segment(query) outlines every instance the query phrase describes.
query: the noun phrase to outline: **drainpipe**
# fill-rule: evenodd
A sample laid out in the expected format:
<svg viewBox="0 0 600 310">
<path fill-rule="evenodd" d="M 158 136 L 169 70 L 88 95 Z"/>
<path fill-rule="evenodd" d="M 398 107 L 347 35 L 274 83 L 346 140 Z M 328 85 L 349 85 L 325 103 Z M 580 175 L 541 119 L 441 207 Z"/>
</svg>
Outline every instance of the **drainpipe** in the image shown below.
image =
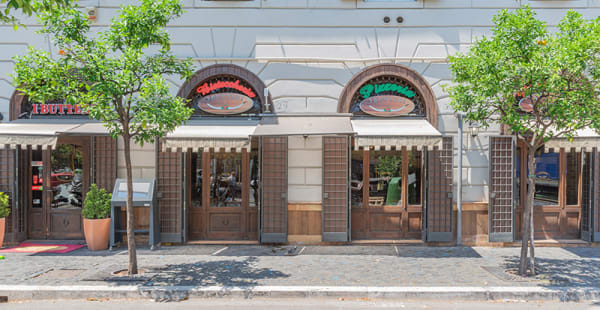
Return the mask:
<svg viewBox="0 0 600 310">
<path fill-rule="evenodd" d="M 463 120 L 464 114 L 456 113 L 458 120 L 458 170 L 457 193 L 457 245 L 461 245 L 462 231 L 462 170 L 463 166 L 462 162 L 463 154 Z"/>
</svg>

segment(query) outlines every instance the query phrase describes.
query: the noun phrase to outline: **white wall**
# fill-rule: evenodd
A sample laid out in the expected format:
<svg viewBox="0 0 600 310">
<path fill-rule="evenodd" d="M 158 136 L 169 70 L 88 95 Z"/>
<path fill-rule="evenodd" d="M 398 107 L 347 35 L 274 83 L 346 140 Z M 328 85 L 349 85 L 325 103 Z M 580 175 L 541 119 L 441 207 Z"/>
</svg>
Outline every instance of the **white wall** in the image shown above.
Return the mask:
<svg viewBox="0 0 600 310">
<path fill-rule="evenodd" d="M 451 78 L 447 64 L 437 62 L 458 51 L 466 50 L 473 39 L 489 32 L 492 16 L 501 8 L 514 8 L 526 3 L 537 9 L 538 16 L 555 26 L 568 8 L 575 8 L 589 18 L 600 16 L 600 0 L 543 1 L 527 0 L 430 0 L 404 1 L 320 0 L 273 0 L 225 1 L 183 0 L 187 12 L 168 27 L 173 39 L 173 50 L 178 57 L 194 57 L 196 69 L 216 63 L 233 63 L 247 68 L 259 76 L 268 85 L 278 112 L 335 112 L 341 91 L 354 74 L 369 65 L 384 62 L 395 62 L 411 67 L 424 76 L 433 88 L 439 105 L 439 129 L 443 134 L 457 136 L 457 122 L 448 106 L 449 98 L 442 88 Z M 28 26 L 15 31 L 10 25 L 0 26 L 0 111 L 8 120 L 8 103 L 14 89 L 11 85 L 12 57 L 26 52 L 27 46 L 35 46 L 49 51 L 57 57 L 57 52 L 45 37 L 34 33 L 38 29 L 33 18 L 25 18 L 21 20 Z M 476 138 L 466 135 L 463 182 L 465 201 L 487 201 L 488 160 L 487 155 L 488 135 L 498 132 L 496 127 L 482 133 Z M 302 161 L 296 162 L 294 158 L 305 151 L 313 155 L 320 151 L 320 143 L 312 138 L 304 142 L 290 137 L 290 193 L 290 201 L 320 202 L 320 182 L 315 174 L 318 169 L 316 161 L 305 168 Z M 121 4 L 135 3 L 135 1 L 98 0 L 85 0 L 80 2 L 82 6 L 99 6 L 98 18 L 93 30 L 100 30 L 108 24 Z M 135 176 L 150 177 L 154 174 L 153 145 L 135 149 Z M 175 77 L 169 77 L 174 95 L 182 83 Z M 119 164 L 119 177 L 124 176 L 124 165 Z M 382 21 L 386 15 L 392 20 L 388 25 Z M 395 21 L 399 15 L 405 20 L 401 25 Z"/>
</svg>

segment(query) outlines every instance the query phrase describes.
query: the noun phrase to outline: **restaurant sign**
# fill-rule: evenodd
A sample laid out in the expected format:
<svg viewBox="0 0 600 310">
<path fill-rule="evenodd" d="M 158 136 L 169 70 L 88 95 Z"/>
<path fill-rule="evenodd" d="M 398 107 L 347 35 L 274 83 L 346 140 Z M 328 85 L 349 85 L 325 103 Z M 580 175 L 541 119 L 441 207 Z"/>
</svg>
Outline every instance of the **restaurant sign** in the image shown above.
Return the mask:
<svg viewBox="0 0 600 310">
<path fill-rule="evenodd" d="M 198 108 L 205 112 L 213 114 L 222 114 L 226 115 L 231 114 L 237 114 L 245 112 L 251 109 L 254 105 L 253 100 L 249 97 L 241 94 L 231 93 L 219 93 L 202 97 L 197 100 L 197 104 Z"/>
<path fill-rule="evenodd" d="M 208 94 L 213 91 L 223 88 L 229 88 L 234 89 L 242 93 L 248 97 L 253 98 L 257 96 L 251 89 L 240 84 L 240 80 L 235 81 L 218 81 L 209 83 L 207 82 L 203 84 L 197 88 L 197 92 L 203 96 Z"/>
<path fill-rule="evenodd" d="M 32 107 L 31 113 L 34 115 L 78 115 L 89 114 L 88 112 L 84 111 L 80 105 L 74 104 L 76 105 L 68 104 L 31 104 L 31 109 Z"/>
<path fill-rule="evenodd" d="M 398 96 L 388 95 L 384 95 L 380 96 L 376 96 L 368 98 L 360 102 L 360 109 L 364 112 L 371 115 L 376 116 L 390 117 L 408 114 L 414 110 L 415 106 L 414 102 L 407 98 Z"/>
<path fill-rule="evenodd" d="M 405 96 L 409 98 L 413 98 L 416 95 L 414 91 L 410 90 L 409 87 L 391 83 L 383 83 L 379 84 L 368 84 L 361 87 L 359 91 L 365 100 L 370 97 L 374 94 L 378 94 L 384 92 L 395 92 Z"/>
</svg>

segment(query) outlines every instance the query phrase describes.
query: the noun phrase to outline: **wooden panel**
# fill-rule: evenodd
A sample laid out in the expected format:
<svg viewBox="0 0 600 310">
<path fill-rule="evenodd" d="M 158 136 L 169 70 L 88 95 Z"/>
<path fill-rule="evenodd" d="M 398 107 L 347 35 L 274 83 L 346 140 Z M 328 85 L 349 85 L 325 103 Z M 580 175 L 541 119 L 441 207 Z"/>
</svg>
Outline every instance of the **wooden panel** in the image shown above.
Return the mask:
<svg viewBox="0 0 600 310">
<path fill-rule="evenodd" d="M 493 135 L 490 139 L 490 214 L 489 220 L 490 232 L 490 241 L 502 241 L 509 242 L 514 240 L 514 218 L 513 209 L 514 199 L 513 195 L 514 181 L 515 143 L 514 137 L 504 136 L 493 137 Z"/>
<path fill-rule="evenodd" d="M 72 238 L 81 237 L 82 225 L 82 218 L 81 214 L 66 213 L 60 212 L 51 212 L 49 216 L 49 230 L 51 239 L 60 238 Z"/>
<path fill-rule="evenodd" d="M 322 231 L 321 227 L 322 219 L 321 204 L 290 204 L 288 207 L 288 235 L 321 235 Z"/>
<path fill-rule="evenodd" d="M 452 202 L 453 184 L 453 147 L 452 138 L 443 138 L 443 148 L 439 150 L 436 146 L 432 151 L 428 152 L 427 181 L 427 241 L 452 241 L 453 226 L 452 211 L 453 206 Z"/>
<path fill-rule="evenodd" d="M 233 213 L 229 214 L 225 213 L 217 213 L 215 214 L 210 214 L 209 220 L 210 224 L 209 226 L 210 232 L 241 232 L 241 213 Z"/>
<path fill-rule="evenodd" d="M 287 161 L 288 137 L 264 137 L 262 140 L 262 156 L 261 160 L 262 168 L 262 217 L 261 221 L 262 225 L 262 235 L 260 240 L 270 242 L 285 242 L 287 238 Z"/>
<path fill-rule="evenodd" d="M 369 218 L 371 230 L 373 232 L 396 232 L 400 236 L 401 213 L 371 213 Z"/>
<path fill-rule="evenodd" d="M 581 205 L 581 236 L 583 240 L 590 241 L 593 239 L 592 234 L 593 225 L 592 224 L 594 195 L 593 194 L 593 173 L 594 175 L 593 167 L 593 158 L 591 152 L 584 152 L 582 155 L 581 184 L 581 197 L 580 201 Z M 570 222 L 568 226 L 572 226 Z"/>
<path fill-rule="evenodd" d="M 117 175 L 117 144 L 116 140 L 109 136 L 98 136 L 92 138 L 94 143 L 93 148 L 94 152 L 93 157 L 93 182 L 98 185 L 98 187 L 106 189 L 108 192 L 112 192 Z"/>
</svg>

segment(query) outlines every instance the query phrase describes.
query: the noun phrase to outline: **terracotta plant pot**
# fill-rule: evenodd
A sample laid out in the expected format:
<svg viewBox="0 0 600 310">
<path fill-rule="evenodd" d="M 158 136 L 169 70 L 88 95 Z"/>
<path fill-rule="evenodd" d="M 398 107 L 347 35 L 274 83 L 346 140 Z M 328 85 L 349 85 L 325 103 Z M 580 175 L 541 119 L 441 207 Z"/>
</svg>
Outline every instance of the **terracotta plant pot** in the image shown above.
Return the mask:
<svg viewBox="0 0 600 310">
<path fill-rule="evenodd" d="M 102 219 L 87 219 L 83 218 L 83 225 L 85 238 L 88 249 L 95 251 L 100 250 L 104 250 L 108 248 L 110 229 L 110 218 Z"/>
<path fill-rule="evenodd" d="M 3 244 L 5 233 L 5 218 L 0 218 L 0 247 L 1 249 Z"/>
</svg>

